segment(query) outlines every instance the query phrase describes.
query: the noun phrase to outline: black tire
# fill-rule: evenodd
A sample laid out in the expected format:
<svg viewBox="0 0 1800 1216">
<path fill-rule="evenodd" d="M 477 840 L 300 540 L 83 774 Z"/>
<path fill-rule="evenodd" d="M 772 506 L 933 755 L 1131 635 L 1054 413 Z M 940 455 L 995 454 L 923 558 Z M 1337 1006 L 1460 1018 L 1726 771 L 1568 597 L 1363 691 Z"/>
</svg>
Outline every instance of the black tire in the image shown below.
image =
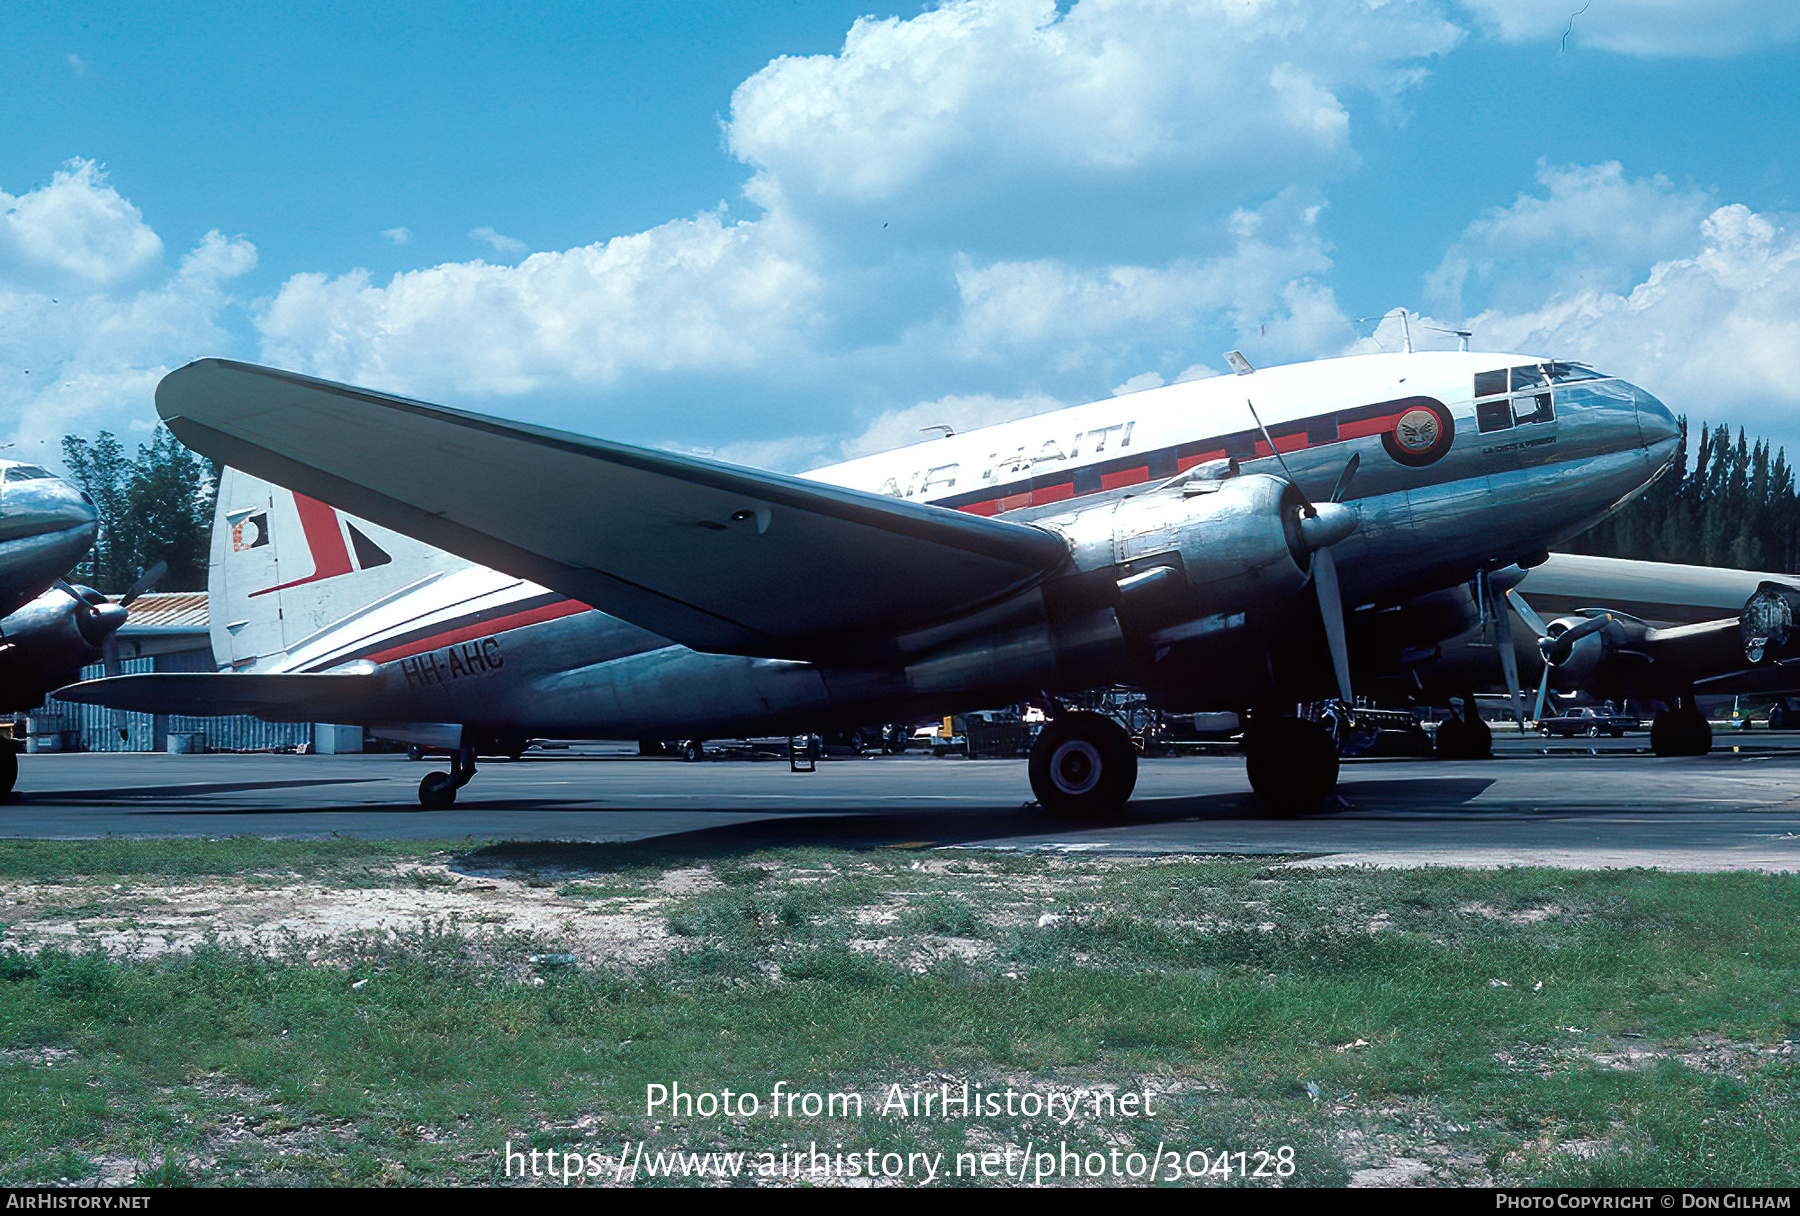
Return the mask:
<svg viewBox="0 0 1800 1216">
<path fill-rule="evenodd" d="M 1710 724 L 1696 708 L 1682 708 L 1674 710 L 1667 710 L 1657 714 L 1651 726 L 1651 744 L 1653 752 L 1659 756 L 1697 756 L 1709 754 L 1712 744 Z"/>
<path fill-rule="evenodd" d="M 1598 725 L 1589 725 L 1586 732 L 1588 738 L 1597 738 L 1600 733 L 1600 729 Z"/>
<path fill-rule="evenodd" d="M 1111 719 L 1100 714 L 1085 711 L 1062 714 L 1043 728 L 1032 748 L 1028 764 L 1030 782 L 1041 808 L 1053 815 L 1075 818 L 1106 818 L 1115 815 L 1129 799 L 1137 778 L 1137 753 L 1125 731 Z"/>
<path fill-rule="evenodd" d="M 1315 722 L 1283 716 L 1260 723 L 1253 722 L 1244 737 L 1247 776 L 1256 795 L 1276 815 L 1301 815 L 1315 812 L 1337 786 L 1340 758 L 1327 730 Z"/>
<path fill-rule="evenodd" d="M 1491 731 L 1483 720 L 1469 721 L 1453 717 L 1444 720 L 1439 726 L 1435 741 L 1436 753 L 1440 759 L 1458 760 L 1483 759 L 1492 757 Z"/>
<path fill-rule="evenodd" d="M 692 762 L 699 761 L 705 754 L 703 740 L 688 740 L 681 746 L 681 756 L 684 761 Z"/>
<path fill-rule="evenodd" d="M 1788 728 L 1790 711 L 1786 705 L 1778 703 L 1769 709 L 1767 721 L 1768 730 L 1784 730 Z"/>
<path fill-rule="evenodd" d="M 456 787 L 450 774 L 438 771 L 426 775 L 420 782 L 418 796 L 420 804 L 427 809 L 444 809 L 454 804 L 456 797 Z"/>
<path fill-rule="evenodd" d="M 8 802 L 12 798 L 18 771 L 18 761 L 13 742 L 9 739 L 0 738 L 0 803 Z"/>
</svg>

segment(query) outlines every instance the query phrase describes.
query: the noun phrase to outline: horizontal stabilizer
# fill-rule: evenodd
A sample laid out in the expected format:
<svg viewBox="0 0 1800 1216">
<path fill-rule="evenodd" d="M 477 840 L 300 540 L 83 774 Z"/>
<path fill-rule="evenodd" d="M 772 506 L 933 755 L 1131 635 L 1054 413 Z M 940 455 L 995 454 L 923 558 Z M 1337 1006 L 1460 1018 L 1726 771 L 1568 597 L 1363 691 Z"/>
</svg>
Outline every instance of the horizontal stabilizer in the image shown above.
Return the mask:
<svg viewBox="0 0 1800 1216">
<path fill-rule="evenodd" d="M 261 674 L 227 673 L 154 673 L 125 675 L 81 682 L 56 691 L 57 700 L 98 705 L 135 712 L 205 716 L 251 715 L 271 721 L 360 721 L 369 715 L 372 699 L 386 684 L 377 674 L 343 673 Z"/>
<path fill-rule="evenodd" d="M 176 436 L 200 453 L 475 562 L 534 582 L 697 650 L 814 660 L 879 647 L 881 640 L 959 617 L 1040 582 L 1068 561 L 1067 545 L 1051 531 L 799 478 L 519 424 L 247 364 L 207 359 L 173 372 L 158 385 L 157 408 Z"/>
</svg>

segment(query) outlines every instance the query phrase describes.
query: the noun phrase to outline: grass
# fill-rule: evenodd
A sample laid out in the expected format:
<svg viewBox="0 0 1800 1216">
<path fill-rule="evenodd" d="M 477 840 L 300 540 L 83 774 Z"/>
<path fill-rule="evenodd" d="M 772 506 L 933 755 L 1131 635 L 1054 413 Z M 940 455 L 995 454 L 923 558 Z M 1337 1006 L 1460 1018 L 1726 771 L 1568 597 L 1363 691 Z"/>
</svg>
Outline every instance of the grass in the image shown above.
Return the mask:
<svg viewBox="0 0 1800 1216">
<path fill-rule="evenodd" d="M 320 882 L 454 884 L 444 868 L 394 880 L 395 863 L 442 864 L 580 914 L 651 905 L 671 937 L 651 961 L 613 965 L 551 937 L 447 926 L 254 950 L 218 944 L 134 961 L 81 948 L 0 954 L 0 1185 L 70 1180 L 337 1185 L 504 1183 L 506 1142 L 613 1170 L 630 1145 L 779 1154 L 814 1143 L 882 1153 L 957 1155 L 1056 1144 L 1078 1153 L 1206 1152 L 1210 1184 L 1248 1181 L 1216 1170 L 1218 1154 L 1291 1148 L 1289 1183 L 1331 1186 L 1396 1162 L 1432 1185 L 1794 1185 L 1800 1181 L 1800 1111 L 1793 1040 L 1800 1035 L 1800 878 L 1531 870 L 1339 871 L 1224 860 L 1129 862 L 1009 855 L 796 849 L 695 859 L 632 846 L 433 846 L 219 841 L 179 848 L 119 841 L 88 849 L 88 872 L 61 845 L 0 853 L 9 880 L 102 885 L 282 873 Z M 1154 1117 L 900 1117 L 880 1101 L 966 1083 L 989 1092 L 1150 1091 Z M 860 1094 L 863 1114 L 732 1116 L 645 1111 L 650 1085 L 700 1092 Z"/>
</svg>

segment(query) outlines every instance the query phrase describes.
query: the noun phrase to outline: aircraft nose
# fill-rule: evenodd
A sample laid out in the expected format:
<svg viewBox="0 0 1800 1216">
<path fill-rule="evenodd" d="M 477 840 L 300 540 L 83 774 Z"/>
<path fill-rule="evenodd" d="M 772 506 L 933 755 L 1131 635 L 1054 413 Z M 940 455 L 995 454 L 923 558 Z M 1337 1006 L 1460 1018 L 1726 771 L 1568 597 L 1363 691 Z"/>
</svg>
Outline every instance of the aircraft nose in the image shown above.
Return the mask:
<svg viewBox="0 0 1800 1216">
<path fill-rule="evenodd" d="M 1664 464 L 1673 459 L 1680 435 L 1680 426 L 1667 406 L 1650 393 L 1634 385 L 1632 387 L 1641 442 L 1656 463 Z"/>
</svg>

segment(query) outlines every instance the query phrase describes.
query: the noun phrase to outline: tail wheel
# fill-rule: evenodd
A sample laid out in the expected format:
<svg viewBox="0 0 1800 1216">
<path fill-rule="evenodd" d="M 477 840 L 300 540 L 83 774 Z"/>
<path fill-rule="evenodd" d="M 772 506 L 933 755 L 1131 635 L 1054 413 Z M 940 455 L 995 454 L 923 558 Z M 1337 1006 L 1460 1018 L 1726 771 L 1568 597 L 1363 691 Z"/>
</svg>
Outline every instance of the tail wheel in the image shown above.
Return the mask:
<svg viewBox="0 0 1800 1216">
<path fill-rule="evenodd" d="M 1297 815 L 1315 812 L 1336 787 L 1340 760 L 1327 730 L 1317 723 L 1293 717 L 1280 717 L 1260 722 L 1253 721 L 1244 738 L 1247 774 L 1255 794 L 1277 815 Z"/>
<path fill-rule="evenodd" d="M 1040 805 L 1051 814 L 1070 817 L 1097 818 L 1113 816 L 1128 801 L 1137 780 L 1137 753 L 1125 731 L 1109 718 L 1091 711 L 1063 714 L 1043 728 L 1032 748 L 1028 768 L 1031 785 Z"/>
</svg>

